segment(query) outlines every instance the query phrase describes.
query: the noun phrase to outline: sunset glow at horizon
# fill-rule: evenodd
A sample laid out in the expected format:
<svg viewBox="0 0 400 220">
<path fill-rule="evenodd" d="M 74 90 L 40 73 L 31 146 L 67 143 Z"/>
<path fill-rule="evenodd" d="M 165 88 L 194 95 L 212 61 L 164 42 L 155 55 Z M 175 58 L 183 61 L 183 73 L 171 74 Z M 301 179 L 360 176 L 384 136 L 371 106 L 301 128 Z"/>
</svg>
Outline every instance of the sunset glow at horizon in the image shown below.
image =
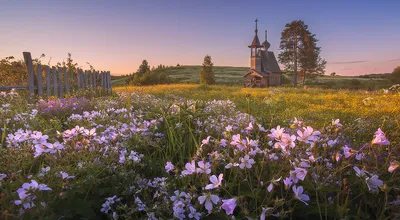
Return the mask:
<svg viewBox="0 0 400 220">
<path fill-rule="evenodd" d="M 319 40 L 318 44 L 322 49 L 321 56 L 328 62 L 325 75 L 335 71 L 338 75 L 358 75 L 376 73 L 389 73 L 400 64 L 400 17 L 398 13 L 400 1 L 367 2 L 363 1 L 334 1 L 330 2 L 312 1 L 185 1 L 174 0 L 168 1 L 49 1 L 2 1 L 0 7 L 0 58 L 11 56 L 22 60 L 22 52 L 29 51 L 35 59 L 43 53 L 47 56 L 41 61 L 47 65 L 51 56 L 51 65 L 66 60 L 67 53 L 71 53 L 74 60 L 82 69 L 88 69 L 87 61 L 99 70 L 110 70 L 113 75 L 129 74 L 136 71 L 142 60 L 146 59 L 151 66 L 164 65 L 201 65 L 205 54 L 211 56 L 215 66 L 229 66 L 248 67 L 250 54 L 249 45 L 254 35 L 254 19 L 258 17 L 259 39 L 264 42 L 264 31 L 268 29 L 268 40 L 276 57 L 279 53 L 280 36 L 285 24 L 298 19 L 303 20 Z"/>
</svg>

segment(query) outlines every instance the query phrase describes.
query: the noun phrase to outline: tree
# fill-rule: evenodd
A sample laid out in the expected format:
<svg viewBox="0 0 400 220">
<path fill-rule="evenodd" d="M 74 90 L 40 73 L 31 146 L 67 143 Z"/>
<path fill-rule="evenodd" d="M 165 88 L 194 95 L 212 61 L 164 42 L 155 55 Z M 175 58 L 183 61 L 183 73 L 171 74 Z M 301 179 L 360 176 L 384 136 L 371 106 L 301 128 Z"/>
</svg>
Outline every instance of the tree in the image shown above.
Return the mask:
<svg viewBox="0 0 400 220">
<path fill-rule="evenodd" d="M 336 72 L 333 72 L 329 75 L 333 76 L 336 76 Z"/>
<path fill-rule="evenodd" d="M 293 85 L 296 86 L 297 85 L 298 67 L 303 74 L 303 81 L 302 83 L 304 87 L 306 76 L 315 75 L 321 75 L 325 73 L 325 69 L 326 61 L 320 57 L 321 48 L 317 46 L 318 39 L 317 39 L 315 34 L 313 34 L 308 30 L 308 26 L 304 24 L 304 21 L 297 20 L 287 24 L 281 35 L 281 39 L 280 48 L 281 52 L 278 56 L 279 61 L 289 70 L 294 71 L 293 78 Z"/>
<path fill-rule="evenodd" d="M 202 66 L 202 70 L 200 73 L 200 83 L 203 84 L 214 84 L 215 82 L 215 78 L 213 68 L 213 64 L 211 58 L 211 56 L 207 55 L 206 55 L 203 62 Z"/>
<path fill-rule="evenodd" d="M 394 82 L 399 83 L 400 83 L 400 66 L 399 66 L 395 68 L 392 73 L 392 77 Z"/>
<path fill-rule="evenodd" d="M 140 77 L 147 72 L 150 72 L 150 67 L 147 61 L 148 60 L 143 60 L 141 65 L 139 67 L 136 73 L 139 77 Z"/>
</svg>

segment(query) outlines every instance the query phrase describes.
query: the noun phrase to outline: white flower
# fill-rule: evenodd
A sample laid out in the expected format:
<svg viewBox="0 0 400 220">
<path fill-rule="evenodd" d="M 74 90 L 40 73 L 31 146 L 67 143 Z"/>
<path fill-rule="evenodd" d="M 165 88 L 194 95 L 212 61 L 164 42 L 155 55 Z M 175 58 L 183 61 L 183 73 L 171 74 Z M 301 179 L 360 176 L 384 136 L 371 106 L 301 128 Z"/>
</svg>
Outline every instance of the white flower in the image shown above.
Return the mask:
<svg viewBox="0 0 400 220">
<path fill-rule="evenodd" d="M 309 201 L 310 199 L 308 195 L 304 194 L 303 193 L 303 188 L 302 186 L 296 187 L 295 184 L 292 188 L 292 189 L 295 194 L 295 198 L 299 200 L 305 204 L 307 205 L 309 204 L 304 201 Z"/>
<path fill-rule="evenodd" d="M 175 168 L 175 167 L 171 162 L 167 162 L 165 166 L 165 167 L 166 172 L 169 172 L 174 170 Z"/>
<path fill-rule="evenodd" d="M 249 156 L 250 155 L 245 155 L 244 158 L 240 158 L 241 164 L 238 166 L 242 169 L 246 168 L 245 167 L 250 169 L 255 162 L 253 158 L 252 160 Z"/>
<path fill-rule="evenodd" d="M 198 197 L 198 200 L 202 205 L 204 202 L 206 210 L 208 210 L 209 215 L 212 211 L 213 207 L 212 203 L 217 204 L 219 202 L 220 198 L 218 196 L 214 195 L 204 195 L 206 196 L 202 196 Z"/>
<path fill-rule="evenodd" d="M 183 175 L 190 175 L 196 172 L 196 167 L 194 159 L 193 161 L 192 159 L 191 163 L 186 163 L 185 168 L 187 169 L 185 170 L 184 170 L 180 173 Z"/>
<path fill-rule="evenodd" d="M 212 175 L 209 179 L 212 184 L 209 184 L 204 188 L 208 190 L 211 189 L 217 188 L 222 184 L 223 174 L 220 174 L 218 178 L 214 175 Z"/>
</svg>

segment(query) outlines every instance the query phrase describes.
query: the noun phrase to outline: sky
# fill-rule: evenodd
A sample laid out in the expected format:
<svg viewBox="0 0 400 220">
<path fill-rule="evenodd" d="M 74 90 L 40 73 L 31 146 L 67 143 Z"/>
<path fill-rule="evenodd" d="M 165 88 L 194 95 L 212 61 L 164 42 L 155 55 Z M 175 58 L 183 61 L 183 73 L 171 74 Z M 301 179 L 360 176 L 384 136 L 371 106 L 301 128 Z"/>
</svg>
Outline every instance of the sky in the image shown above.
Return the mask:
<svg viewBox="0 0 400 220">
<path fill-rule="evenodd" d="M 300 19 L 306 23 L 319 40 L 318 45 L 322 48 L 321 57 L 327 61 L 326 74 L 335 72 L 339 75 L 354 75 L 391 72 L 396 66 L 400 65 L 400 0 L 370 1 L 318 1 L 311 0 L 303 1 L 277 1 L 263 0 L 239 1 L 202 0 L 197 1 L 175 0 L 146 0 L 141 1 L 129 0 L 99 0 L 95 1 L 83 0 L 58 1 L 58 0 L 14 1 L 0 0 L 0 58 L 11 56 L 22 59 L 22 52 L 26 51 L 31 52 L 34 59 L 42 54 L 47 56 L 41 61 L 47 64 L 51 58 L 51 65 L 66 59 L 67 53 L 71 53 L 74 60 L 84 69 L 88 69 L 87 61 L 99 70 L 109 70 L 113 75 L 128 74 L 136 71 L 142 60 L 146 59 L 151 66 L 163 65 L 201 65 L 205 55 L 211 55 L 215 66 L 249 66 L 250 52 L 248 46 L 253 38 L 255 25 L 254 20 L 258 17 L 259 35 L 260 40 L 264 41 L 264 30 L 268 30 L 268 40 L 275 55 L 279 54 L 280 35 L 286 23 Z"/>
</svg>

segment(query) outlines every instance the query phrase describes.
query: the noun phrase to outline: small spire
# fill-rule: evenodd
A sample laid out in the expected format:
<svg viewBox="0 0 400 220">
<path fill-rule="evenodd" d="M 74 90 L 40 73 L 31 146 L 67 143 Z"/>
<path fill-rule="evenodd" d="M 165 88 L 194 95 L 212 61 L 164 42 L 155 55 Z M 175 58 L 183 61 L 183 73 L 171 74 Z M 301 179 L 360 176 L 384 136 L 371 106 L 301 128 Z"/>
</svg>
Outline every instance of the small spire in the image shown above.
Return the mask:
<svg viewBox="0 0 400 220">
<path fill-rule="evenodd" d="M 255 31 L 256 35 L 258 31 L 257 23 L 258 21 L 258 18 L 256 18 L 255 23 L 256 23 L 256 27 Z"/>
</svg>

